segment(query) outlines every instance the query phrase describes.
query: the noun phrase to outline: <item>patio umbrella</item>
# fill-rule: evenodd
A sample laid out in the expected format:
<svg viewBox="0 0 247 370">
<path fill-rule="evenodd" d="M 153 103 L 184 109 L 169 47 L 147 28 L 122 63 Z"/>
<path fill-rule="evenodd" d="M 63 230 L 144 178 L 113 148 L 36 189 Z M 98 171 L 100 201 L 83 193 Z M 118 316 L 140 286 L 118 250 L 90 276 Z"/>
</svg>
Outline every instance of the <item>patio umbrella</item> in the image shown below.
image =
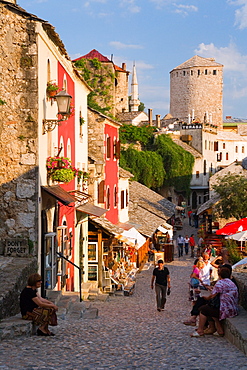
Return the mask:
<svg viewBox="0 0 247 370">
<path fill-rule="evenodd" d="M 244 243 L 247 239 L 247 230 L 245 231 L 239 232 L 228 236 L 225 238 L 230 239 L 232 239 L 238 241 L 242 242 L 241 243 L 241 250 L 242 252 L 242 247 L 243 241 Z"/>
<path fill-rule="evenodd" d="M 216 231 L 216 234 L 219 235 L 230 235 L 235 234 L 239 232 L 246 231 L 247 229 L 247 217 L 240 220 L 234 222 L 228 223 L 222 228 Z"/>
<path fill-rule="evenodd" d="M 243 259 L 238 262 L 232 266 L 232 269 L 234 269 L 234 268 L 239 266 L 242 265 L 247 265 L 247 257 Z"/>
</svg>

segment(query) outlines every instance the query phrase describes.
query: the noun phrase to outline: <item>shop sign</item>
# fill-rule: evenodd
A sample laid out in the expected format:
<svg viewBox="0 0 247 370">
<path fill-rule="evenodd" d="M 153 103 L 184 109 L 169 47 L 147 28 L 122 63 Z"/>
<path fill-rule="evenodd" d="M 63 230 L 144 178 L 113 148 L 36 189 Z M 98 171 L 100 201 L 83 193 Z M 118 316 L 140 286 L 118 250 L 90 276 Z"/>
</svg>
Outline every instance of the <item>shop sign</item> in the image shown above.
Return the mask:
<svg viewBox="0 0 247 370">
<path fill-rule="evenodd" d="M 14 257 L 25 257 L 29 255 L 28 239 L 8 239 L 6 240 L 5 251 L 5 256 Z"/>
</svg>

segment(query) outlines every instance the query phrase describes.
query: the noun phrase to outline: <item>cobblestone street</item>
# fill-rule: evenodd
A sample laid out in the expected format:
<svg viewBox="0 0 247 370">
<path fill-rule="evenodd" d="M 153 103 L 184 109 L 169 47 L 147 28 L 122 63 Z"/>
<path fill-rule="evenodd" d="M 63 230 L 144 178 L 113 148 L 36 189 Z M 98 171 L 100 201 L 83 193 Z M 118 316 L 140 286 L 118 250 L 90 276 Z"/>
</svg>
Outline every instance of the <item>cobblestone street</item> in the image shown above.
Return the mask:
<svg viewBox="0 0 247 370">
<path fill-rule="evenodd" d="M 98 319 L 70 320 L 60 320 L 59 326 L 55 328 L 56 336 L 52 338 L 36 337 L 21 338 L 0 342 L 0 369 L 120 369 L 247 369 L 247 360 L 245 355 L 233 346 L 224 338 L 219 338 L 212 336 L 201 338 L 190 338 L 190 334 L 195 328 L 183 325 L 182 321 L 189 317 L 191 304 L 188 300 L 188 279 L 191 269 L 192 260 L 186 256 L 167 265 L 170 271 L 172 288 L 164 312 L 157 312 L 155 305 L 155 295 L 150 286 L 153 265 L 138 274 L 136 287 L 134 295 L 129 297 L 121 296 L 110 297 L 106 302 L 93 301 L 92 306 L 99 308 L 99 315 Z"/>
</svg>

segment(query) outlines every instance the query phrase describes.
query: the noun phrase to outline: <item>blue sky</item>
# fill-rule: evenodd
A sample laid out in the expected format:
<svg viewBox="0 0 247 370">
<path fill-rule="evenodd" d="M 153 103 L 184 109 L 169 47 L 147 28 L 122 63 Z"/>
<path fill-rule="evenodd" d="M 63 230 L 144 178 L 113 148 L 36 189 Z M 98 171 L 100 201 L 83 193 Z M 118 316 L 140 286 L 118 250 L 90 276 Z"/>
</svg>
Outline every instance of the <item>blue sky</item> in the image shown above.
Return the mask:
<svg viewBox="0 0 247 370">
<path fill-rule="evenodd" d="M 113 61 L 121 67 L 122 62 L 126 62 L 128 70 L 132 71 L 133 60 L 136 64 L 140 99 L 145 104 L 146 108 L 153 108 L 155 114 L 161 114 L 162 118 L 169 110 L 169 72 L 174 68 L 196 54 L 205 57 L 213 57 L 219 63 L 224 64 L 224 91 L 223 118 L 227 115 L 240 118 L 247 118 L 247 0 L 78 0 L 17 0 L 18 5 L 30 12 L 50 22 L 56 29 L 64 43 L 69 54 L 72 59 L 88 53 L 92 49 L 96 49 L 104 55 L 110 57 L 113 53 Z"/>
</svg>

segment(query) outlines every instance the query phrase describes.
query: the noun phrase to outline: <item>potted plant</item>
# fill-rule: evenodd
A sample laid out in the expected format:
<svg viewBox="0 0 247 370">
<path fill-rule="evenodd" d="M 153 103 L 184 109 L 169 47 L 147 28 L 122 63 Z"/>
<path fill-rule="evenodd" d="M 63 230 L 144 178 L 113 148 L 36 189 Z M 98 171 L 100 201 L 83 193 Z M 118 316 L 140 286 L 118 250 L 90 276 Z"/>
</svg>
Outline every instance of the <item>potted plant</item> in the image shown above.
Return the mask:
<svg viewBox="0 0 247 370">
<path fill-rule="evenodd" d="M 69 182 L 73 180 L 77 174 L 78 170 L 74 167 L 72 167 L 71 160 L 68 158 L 64 157 L 60 157 L 56 156 L 58 157 L 48 157 L 46 161 L 47 172 L 48 178 L 52 179 L 53 181 L 64 182 Z"/>
<path fill-rule="evenodd" d="M 61 168 L 53 171 L 50 176 L 53 181 L 63 182 L 67 183 L 71 181 L 75 178 L 75 172 L 70 168 Z"/>
<path fill-rule="evenodd" d="M 57 93 L 57 92 L 59 89 L 58 85 L 56 83 L 48 82 L 47 85 L 46 91 L 48 96 L 50 97 L 54 97 Z"/>
</svg>

